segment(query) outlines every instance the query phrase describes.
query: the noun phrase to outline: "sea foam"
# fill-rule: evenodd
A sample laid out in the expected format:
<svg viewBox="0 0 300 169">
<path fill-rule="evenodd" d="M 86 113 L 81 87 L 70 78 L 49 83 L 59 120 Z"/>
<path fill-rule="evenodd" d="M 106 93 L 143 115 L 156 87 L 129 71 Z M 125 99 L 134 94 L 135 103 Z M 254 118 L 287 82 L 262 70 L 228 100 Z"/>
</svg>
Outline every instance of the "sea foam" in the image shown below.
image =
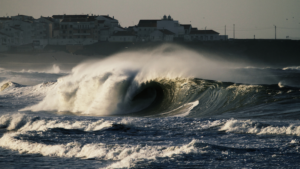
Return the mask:
<svg viewBox="0 0 300 169">
<path fill-rule="evenodd" d="M 264 134 L 283 135 L 291 135 L 300 136 L 300 124 L 290 124 L 287 126 L 278 126 L 266 123 L 256 121 L 252 120 L 239 120 L 231 119 L 226 122 L 220 129 L 220 131 L 223 131 L 237 133 L 245 133 L 261 135 Z"/>
</svg>

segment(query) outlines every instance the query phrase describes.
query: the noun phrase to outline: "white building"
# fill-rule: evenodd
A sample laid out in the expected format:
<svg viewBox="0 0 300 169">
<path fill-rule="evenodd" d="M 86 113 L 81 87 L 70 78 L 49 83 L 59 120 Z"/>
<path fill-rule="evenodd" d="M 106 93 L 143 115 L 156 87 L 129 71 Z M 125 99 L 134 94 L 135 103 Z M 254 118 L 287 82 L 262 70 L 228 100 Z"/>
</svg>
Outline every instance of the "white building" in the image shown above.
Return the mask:
<svg viewBox="0 0 300 169">
<path fill-rule="evenodd" d="M 137 26 L 137 35 L 139 39 L 139 41 L 149 41 L 150 39 L 150 34 L 156 30 L 157 28 L 157 21 L 159 20 L 140 20 Z"/>
<path fill-rule="evenodd" d="M 174 20 L 173 19 L 169 14 L 168 18 L 165 14 L 163 18 L 164 19 L 157 21 L 157 29 L 166 29 L 174 33 L 175 35 L 175 37 L 179 37 L 184 35 L 185 33 L 184 26 L 181 26 L 178 21 Z"/>
<path fill-rule="evenodd" d="M 53 18 L 55 23 L 53 29 L 53 37 L 59 39 L 68 39 L 70 40 L 75 38 L 78 41 L 78 36 L 80 36 L 79 38 L 84 39 L 86 42 L 86 39 L 92 39 L 92 41 L 104 41 L 108 41 L 108 39 L 113 33 L 117 31 L 121 31 L 122 30 L 115 27 L 119 27 L 119 22 L 113 17 L 108 16 L 110 15 L 90 15 L 92 16 L 86 15 L 53 15 L 52 18 Z M 75 35 L 76 36 L 71 36 L 71 34 Z M 71 27 L 73 30 L 70 30 Z"/>
<path fill-rule="evenodd" d="M 108 41 L 109 37 L 117 31 L 123 31 L 122 29 L 118 29 L 120 28 L 118 20 L 117 20 L 113 17 L 108 16 L 110 15 L 99 15 L 97 16 L 93 16 L 97 21 L 98 25 L 97 28 L 98 36 L 99 34 L 98 40 L 101 41 Z"/>
<path fill-rule="evenodd" d="M 150 41 L 164 41 L 169 42 L 173 41 L 175 35 L 174 33 L 170 31 L 165 29 L 166 30 L 157 30 L 151 33 L 150 36 Z"/>
<path fill-rule="evenodd" d="M 27 42 L 29 37 L 27 36 L 24 37 L 24 31 L 19 27 L 21 26 L 13 26 L 5 25 L 0 31 L 0 32 L 9 36 L 11 41 L 9 42 L 11 43 L 7 43 L 7 45 L 12 46 L 18 46 L 23 45 L 28 43 L 25 42 Z"/>
<path fill-rule="evenodd" d="M 42 28 L 44 31 L 44 36 L 47 38 L 45 39 L 49 39 L 53 38 L 54 21 L 54 19 L 50 17 L 43 17 L 41 16 L 40 18 L 36 20 L 39 23 L 44 27 Z"/>
<path fill-rule="evenodd" d="M 38 20 L 35 20 L 32 24 L 32 39 L 47 39 L 47 24 L 43 23 Z"/>
<path fill-rule="evenodd" d="M 18 30 L 22 32 L 19 35 L 19 45 L 22 45 L 31 44 L 35 33 L 34 24 L 33 24 L 35 20 L 34 19 L 32 16 L 20 15 L 19 14 L 16 16 L 12 16 L 12 23 L 11 27 L 13 27 L 16 31 Z"/>
<path fill-rule="evenodd" d="M 180 25 L 178 21 L 175 20 L 170 16 L 163 15 L 165 16 L 160 20 L 140 20 L 137 26 L 135 27 L 131 27 L 131 29 L 136 29 L 139 40 L 140 41 L 147 41 L 151 40 L 150 35 L 151 34 L 155 31 L 158 30 L 167 30 L 173 33 L 174 35 L 174 37 L 183 37 L 187 31 L 188 32 L 189 32 L 191 28 L 187 28 L 187 30 L 185 30 L 185 26 L 184 25 Z"/>
<path fill-rule="evenodd" d="M 110 42 L 135 42 L 137 37 L 136 34 L 132 33 L 134 32 L 124 31 L 120 31 L 115 33 L 107 40 Z"/>
<path fill-rule="evenodd" d="M 49 44 L 54 45 L 69 45 L 67 44 L 73 45 L 77 44 L 82 45 L 86 45 L 96 43 L 98 40 L 98 34 L 96 30 L 97 26 L 97 21 L 94 16 L 84 15 L 53 15 L 52 17 L 54 21 L 52 34 L 52 38 L 50 39 L 49 40 Z"/>
<path fill-rule="evenodd" d="M 16 24 L 18 25 L 9 26 L 13 24 L 8 24 L 3 27 L 0 31 L 1 32 L 6 34 L 12 37 L 13 37 L 14 45 L 14 46 L 18 46 L 28 44 L 32 42 L 31 37 L 33 32 L 31 28 L 32 28 L 30 24 L 25 22 L 21 23 Z M 21 28 L 23 27 L 24 29 Z"/>
<path fill-rule="evenodd" d="M 0 18 L 0 32 L 4 33 L 12 37 L 13 44 L 12 42 L 11 46 L 19 46 L 29 44 L 31 44 L 34 38 L 45 38 L 45 28 L 42 23 L 40 23 L 32 18 L 34 17 L 23 15 L 16 15 L 18 16 L 13 16 L 10 18 Z"/>
</svg>

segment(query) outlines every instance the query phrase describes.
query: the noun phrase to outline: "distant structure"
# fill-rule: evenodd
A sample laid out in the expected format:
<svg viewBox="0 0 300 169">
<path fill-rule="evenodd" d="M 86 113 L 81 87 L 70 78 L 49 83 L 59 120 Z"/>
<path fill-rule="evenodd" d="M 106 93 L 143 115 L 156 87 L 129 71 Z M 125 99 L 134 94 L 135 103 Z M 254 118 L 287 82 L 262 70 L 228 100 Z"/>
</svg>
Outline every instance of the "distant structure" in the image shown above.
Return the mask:
<svg viewBox="0 0 300 169">
<path fill-rule="evenodd" d="M 168 16 L 164 15 L 162 19 L 160 20 L 153 19 L 147 20 L 140 20 L 137 26 L 130 27 L 130 29 L 136 32 L 138 41 L 172 41 L 176 40 L 191 41 L 204 41 L 223 40 L 227 40 L 229 36 L 225 35 L 220 35 L 216 32 L 212 30 L 205 30 L 207 31 L 197 29 L 192 27 L 191 24 L 180 24 L 179 21 L 174 20 L 170 15 Z"/>
<path fill-rule="evenodd" d="M 169 42 L 177 40 L 186 41 L 205 41 L 226 40 L 228 39 L 227 35 L 221 35 L 213 30 L 198 30 L 197 28 L 193 28 L 191 24 L 180 24 L 179 21 L 175 20 L 169 15 L 165 15 L 160 19 L 143 19 L 136 25 L 125 28 L 121 27 L 118 20 L 108 15 L 90 15 L 86 14 L 80 15 L 56 15 L 44 17 L 45 16 L 40 16 L 40 18 L 36 19 L 31 16 L 22 15 L 18 14 L 17 16 L 5 17 L 0 17 L 0 51 L 4 51 L 15 47 L 26 46 L 32 46 L 37 49 L 42 49 L 47 45 L 87 45 L 102 41 L 113 42 L 135 42 L 158 41 L 165 41 Z"/>
<path fill-rule="evenodd" d="M 22 46 L 27 45 L 32 45 L 36 48 L 43 48 L 47 45 L 86 45 L 95 43 L 99 41 L 108 41 L 109 37 L 118 31 L 125 31 L 125 28 L 120 27 L 119 22 L 115 18 L 108 15 L 61 15 L 54 15 L 51 17 L 42 17 L 35 19 L 31 16 L 22 15 L 18 14 L 17 16 L 5 17 L 0 17 L 0 51 L 4 51 L 9 49 L 9 48 Z"/>
<path fill-rule="evenodd" d="M 53 15 L 52 17 L 56 26 L 53 32 L 53 37 L 60 40 L 56 41 L 58 45 L 71 44 L 79 44 L 84 45 L 91 44 L 95 43 L 99 41 L 107 41 L 108 39 L 116 30 L 121 31 L 123 28 L 118 29 L 119 25 L 118 20 L 114 19 L 115 18 L 108 15 L 90 15 L 92 16 L 86 15 Z"/>
</svg>

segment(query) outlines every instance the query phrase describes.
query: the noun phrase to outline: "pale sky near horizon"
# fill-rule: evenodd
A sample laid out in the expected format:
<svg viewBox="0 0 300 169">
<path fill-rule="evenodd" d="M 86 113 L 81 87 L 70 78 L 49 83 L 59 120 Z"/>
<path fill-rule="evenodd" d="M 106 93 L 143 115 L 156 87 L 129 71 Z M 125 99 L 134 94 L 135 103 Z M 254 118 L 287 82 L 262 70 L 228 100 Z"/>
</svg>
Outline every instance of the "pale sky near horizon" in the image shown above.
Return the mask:
<svg viewBox="0 0 300 169">
<path fill-rule="evenodd" d="M 161 19 L 163 15 L 170 15 L 182 24 L 191 24 L 199 29 L 213 29 L 221 34 L 225 33 L 224 26 L 227 30 L 226 33 L 231 39 L 233 35 L 233 24 L 235 24 L 235 38 L 251 38 L 255 35 L 257 39 L 274 39 L 275 34 L 274 25 L 277 25 L 277 39 L 284 39 L 288 36 L 294 39 L 300 39 L 300 0 L 0 0 L 0 16 L 12 16 L 20 14 L 33 16 L 35 18 L 42 16 L 51 16 L 57 14 L 82 14 L 109 15 L 114 17 L 119 20 L 121 26 L 126 27 L 136 25 L 140 19 Z"/>
</svg>

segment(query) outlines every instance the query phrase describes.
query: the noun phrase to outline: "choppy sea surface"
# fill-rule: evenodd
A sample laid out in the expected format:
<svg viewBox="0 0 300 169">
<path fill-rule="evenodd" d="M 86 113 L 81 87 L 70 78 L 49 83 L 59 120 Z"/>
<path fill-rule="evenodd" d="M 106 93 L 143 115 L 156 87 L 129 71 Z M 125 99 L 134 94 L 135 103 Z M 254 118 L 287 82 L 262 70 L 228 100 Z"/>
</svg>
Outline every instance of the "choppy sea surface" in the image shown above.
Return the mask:
<svg viewBox="0 0 300 169">
<path fill-rule="evenodd" d="M 54 65 L 52 71 L 41 71 L 29 70 L 15 71 L 7 69 L 0 69 L 0 168 L 187 168 L 298 168 L 300 163 L 300 67 L 295 66 L 278 68 L 233 67 L 221 67 L 222 64 L 200 59 L 192 53 L 186 53 L 184 58 L 177 53 L 179 57 L 171 55 L 165 56 L 156 56 L 155 52 L 149 57 L 142 54 L 124 53 L 106 59 L 86 62 L 78 65 L 69 72 L 61 72 L 58 66 Z"/>
</svg>

